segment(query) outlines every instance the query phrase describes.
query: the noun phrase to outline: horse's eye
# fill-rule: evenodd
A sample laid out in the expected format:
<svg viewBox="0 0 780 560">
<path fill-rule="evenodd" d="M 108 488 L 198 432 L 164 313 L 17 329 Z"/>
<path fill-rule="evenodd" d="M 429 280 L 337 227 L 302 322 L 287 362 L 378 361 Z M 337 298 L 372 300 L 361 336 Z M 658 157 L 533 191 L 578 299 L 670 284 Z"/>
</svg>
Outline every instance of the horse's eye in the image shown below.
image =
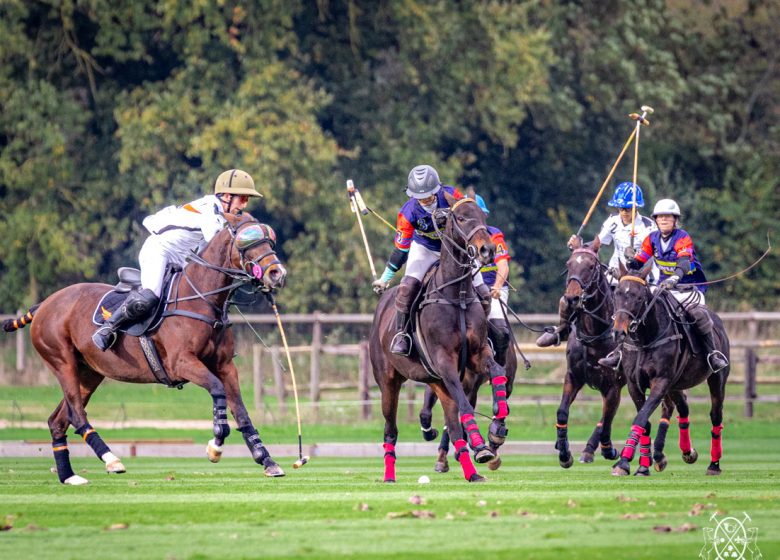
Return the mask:
<svg viewBox="0 0 780 560">
<path fill-rule="evenodd" d="M 465 219 L 461 216 L 457 216 L 456 219 L 457 221 L 462 223 Z"/>
</svg>

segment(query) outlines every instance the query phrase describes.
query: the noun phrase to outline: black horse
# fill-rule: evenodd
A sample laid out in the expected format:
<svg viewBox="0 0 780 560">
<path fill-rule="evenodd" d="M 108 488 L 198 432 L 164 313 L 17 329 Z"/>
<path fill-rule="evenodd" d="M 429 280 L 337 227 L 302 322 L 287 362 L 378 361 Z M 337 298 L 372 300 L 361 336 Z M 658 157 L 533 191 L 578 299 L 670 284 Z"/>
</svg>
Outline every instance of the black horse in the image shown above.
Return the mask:
<svg viewBox="0 0 780 560">
<path fill-rule="evenodd" d="M 729 366 L 713 372 L 702 349 L 686 330 L 687 320 L 682 307 L 669 292 L 660 288 L 654 293 L 647 284 L 648 267 L 636 275 L 628 275 L 621 266 L 621 277 L 615 293 L 616 308 L 614 326 L 618 339 L 622 344 L 622 367 L 628 382 L 629 392 L 638 412 L 619 460 L 614 466 L 612 474 L 618 476 L 628 475 L 637 444 L 640 446 L 640 467 L 635 474 L 646 476 L 650 475 L 650 416 L 663 399 L 670 397 L 677 406 L 680 414 L 680 444 L 685 462 L 693 463 L 699 455 L 691 448 L 688 430 L 688 407 L 683 391 L 707 381 L 711 397 L 711 462 L 707 470 L 707 475 L 719 475 L 721 471 L 719 463 L 722 453 L 721 433 L 722 429 L 722 411 Z M 713 335 L 716 348 L 728 359 L 729 343 L 723 324 L 717 314 L 707 310 L 713 322 Z M 665 436 L 666 424 L 660 427 Z"/>
<path fill-rule="evenodd" d="M 432 388 L 428 386 L 425 391 L 423 406 L 420 411 L 419 416 L 423 436 L 426 441 L 433 441 L 439 436 L 438 430 L 432 427 L 432 410 L 438 399 Z M 491 425 L 488 435 L 489 448 L 496 456 L 487 463 L 489 470 L 497 470 L 501 464 L 501 458 L 498 453 L 498 449 L 505 441 L 508 432 L 504 419 L 497 419 Z M 468 397 L 470 404 L 475 407 L 480 387 L 486 382 L 490 381 L 487 375 L 481 374 L 467 368 L 462 381 L 463 388 Z M 434 466 L 435 472 L 443 473 L 450 471 L 447 457 L 450 446 L 450 439 L 449 432 L 445 425 L 437 451 L 437 459 Z M 517 356 L 513 348 L 506 352 L 505 364 L 500 364 L 505 368 L 506 376 L 506 394 L 507 400 L 511 395 L 517 367 Z"/>
<path fill-rule="evenodd" d="M 555 447 L 559 452 L 559 462 L 562 468 L 570 468 L 573 463 L 573 457 L 569 449 L 568 426 L 569 409 L 579 392 L 586 384 L 600 393 L 602 397 L 602 415 L 579 458 L 580 463 L 593 463 L 595 451 L 600 446 L 602 456 L 608 460 L 616 459 L 617 453 L 611 442 L 612 423 L 620 404 L 621 392 L 626 380 L 622 370 L 614 371 L 597 363 L 616 347 L 612 327 L 614 305 L 612 289 L 605 273 L 605 266 L 600 262 L 596 253 L 587 246 L 574 250 L 567 262 L 567 279 L 561 307 L 566 310 L 564 316 L 568 315 L 571 333 L 568 339 L 566 356 L 567 366 L 560 406 L 557 411 L 557 437 Z M 665 399 L 663 407 L 661 423 L 667 425 L 674 406 L 670 399 Z M 666 465 L 659 460 L 659 468 Z"/>
<path fill-rule="evenodd" d="M 471 482 L 485 480 L 476 471 L 469 457 L 466 436 L 478 463 L 490 461 L 495 456 L 485 443 L 474 418 L 474 409 L 464 391 L 459 374 L 461 362 L 467 367 L 490 377 L 492 381 L 494 398 L 501 420 L 509 413 L 506 403 L 506 379 L 504 369 L 495 362 L 487 338 L 487 321 L 481 305 L 474 293 L 472 281 L 472 265 L 477 256 L 484 265 L 493 261 L 495 248 L 487 231 L 484 214 L 472 198 L 457 200 L 446 194 L 450 207 L 442 235 L 442 251 L 439 265 L 426 286 L 418 317 L 419 331 L 429 352 L 431 372 L 423 365 L 418 351 L 413 351 L 408 357 L 393 354 L 388 350 L 393 337 L 395 289 L 388 290 L 380 299 L 376 310 L 370 335 L 370 355 L 374 376 L 382 394 L 382 408 L 384 419 L 385 482 L 395 482 L 395 447 L 397 440 L 397 409 L 401 385 L 408 379 L 430 384 L 442 403 L 449 433 L 455 442 L 456 458 L 461 464 L 465 478 Z"/>
</svg>

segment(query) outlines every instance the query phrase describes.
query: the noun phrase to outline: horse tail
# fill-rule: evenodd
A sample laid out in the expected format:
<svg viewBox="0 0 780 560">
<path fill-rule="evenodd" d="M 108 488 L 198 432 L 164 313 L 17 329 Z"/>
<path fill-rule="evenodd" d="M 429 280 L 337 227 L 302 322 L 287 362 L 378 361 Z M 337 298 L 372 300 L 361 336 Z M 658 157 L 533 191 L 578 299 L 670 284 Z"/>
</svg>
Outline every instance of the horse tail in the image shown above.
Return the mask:
<svg viewBox="0 0 780 560">
<path fill-rule="evenodd" d="M 8 319 L 3 322 L 3 330 L 6 332 L 12 332 L 22 328 L 32 322 L 34 314 L 41 304 L 37 304 L 29 308 L 28 312 L 15 319 Z"/>
</svg>

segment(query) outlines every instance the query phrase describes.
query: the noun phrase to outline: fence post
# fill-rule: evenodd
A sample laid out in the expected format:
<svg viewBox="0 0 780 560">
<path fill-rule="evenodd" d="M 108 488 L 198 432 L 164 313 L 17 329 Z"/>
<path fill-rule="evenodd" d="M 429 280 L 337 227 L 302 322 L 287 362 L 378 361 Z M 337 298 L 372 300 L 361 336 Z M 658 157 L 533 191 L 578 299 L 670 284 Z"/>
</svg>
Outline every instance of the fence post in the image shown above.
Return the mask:
<svg viewBox="0 0 780 560">
<path fill-rule="evenodd" d="M 744 415 L 749 418 L 753 418 L 753 400 L 757 397 L 756 388 L 757 363 L 758 359 L 755 348 L 750 347 L 745 349 L 745 363 L 744 396 L 745 400 L 744 409 Z M 748 321 L 748 341 L 756 341 L 758 336 L 758 324 L 755 318 Z"/>
<path fill-rule="evenodd" d="M 286 414 L 286 395 L 284 379 L 280 359 L 280 351 L 278 346 L 271 346 L 271 354 L 273 365 L 274 378 L 278 403 L 278 409 L 281 415 Z"/>
<path fill-rule="evenodd" d="M 312 404 L 312 411 L 315 422 L 318 418 L 320 394 L 320 360 L 322 348 L 322 324 L 319 319 L 320 313 L 318 310 L 314 315 L 315 317 L 312 329 L 311 358 L 310 356 L 310 400 Z"/>
<path fill-rule="evenodd" d="M 23 372 L 25 368 L 25 332 L 21 328 L 16 331 L 16 368 L 17 372 Z M 25 312 L 21 310 L 17 310 L 17 317 L 19 317 Z"/>
<path fill-rule="evenodd" d="M 361 341 L 359 344 L 359 394 L 359 399 L 362 403 L 361 407 L 363 420 L 371 418 L 371 410 L 369 384 L 369 365 L 370 361 L 369 354 L 369 346 L 367 341 Z"/>
<path fill-rule="evenodd" d="M 263 347 L 259 344 L 253 344 L 253 380 L 254 400 L 255 410 L 260 412 L 264 418 L 265 409 L 264 408 L 263 398 L 264 386 L 263 388 L 264 379 L 262 362 L 263 354 Z"/>
</svg>

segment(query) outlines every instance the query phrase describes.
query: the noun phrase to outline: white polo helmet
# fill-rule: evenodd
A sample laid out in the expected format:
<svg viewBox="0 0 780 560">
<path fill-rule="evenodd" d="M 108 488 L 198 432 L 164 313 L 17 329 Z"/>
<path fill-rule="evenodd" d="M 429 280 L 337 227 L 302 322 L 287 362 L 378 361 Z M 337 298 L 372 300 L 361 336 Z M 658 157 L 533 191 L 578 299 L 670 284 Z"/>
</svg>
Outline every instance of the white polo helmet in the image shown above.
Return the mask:
<svg viewBox="0 0 780 560">
<path fill-rule="evenodd" d="M 653 219 L 658 215 L 666 214 L 671 215 L 678 217 L 680 216 L 680 209 L 678 204 L 674 200 L 670 199 L 662 199 L 657 201 L 655 205 L 652 214 Z"/>
</svg>

